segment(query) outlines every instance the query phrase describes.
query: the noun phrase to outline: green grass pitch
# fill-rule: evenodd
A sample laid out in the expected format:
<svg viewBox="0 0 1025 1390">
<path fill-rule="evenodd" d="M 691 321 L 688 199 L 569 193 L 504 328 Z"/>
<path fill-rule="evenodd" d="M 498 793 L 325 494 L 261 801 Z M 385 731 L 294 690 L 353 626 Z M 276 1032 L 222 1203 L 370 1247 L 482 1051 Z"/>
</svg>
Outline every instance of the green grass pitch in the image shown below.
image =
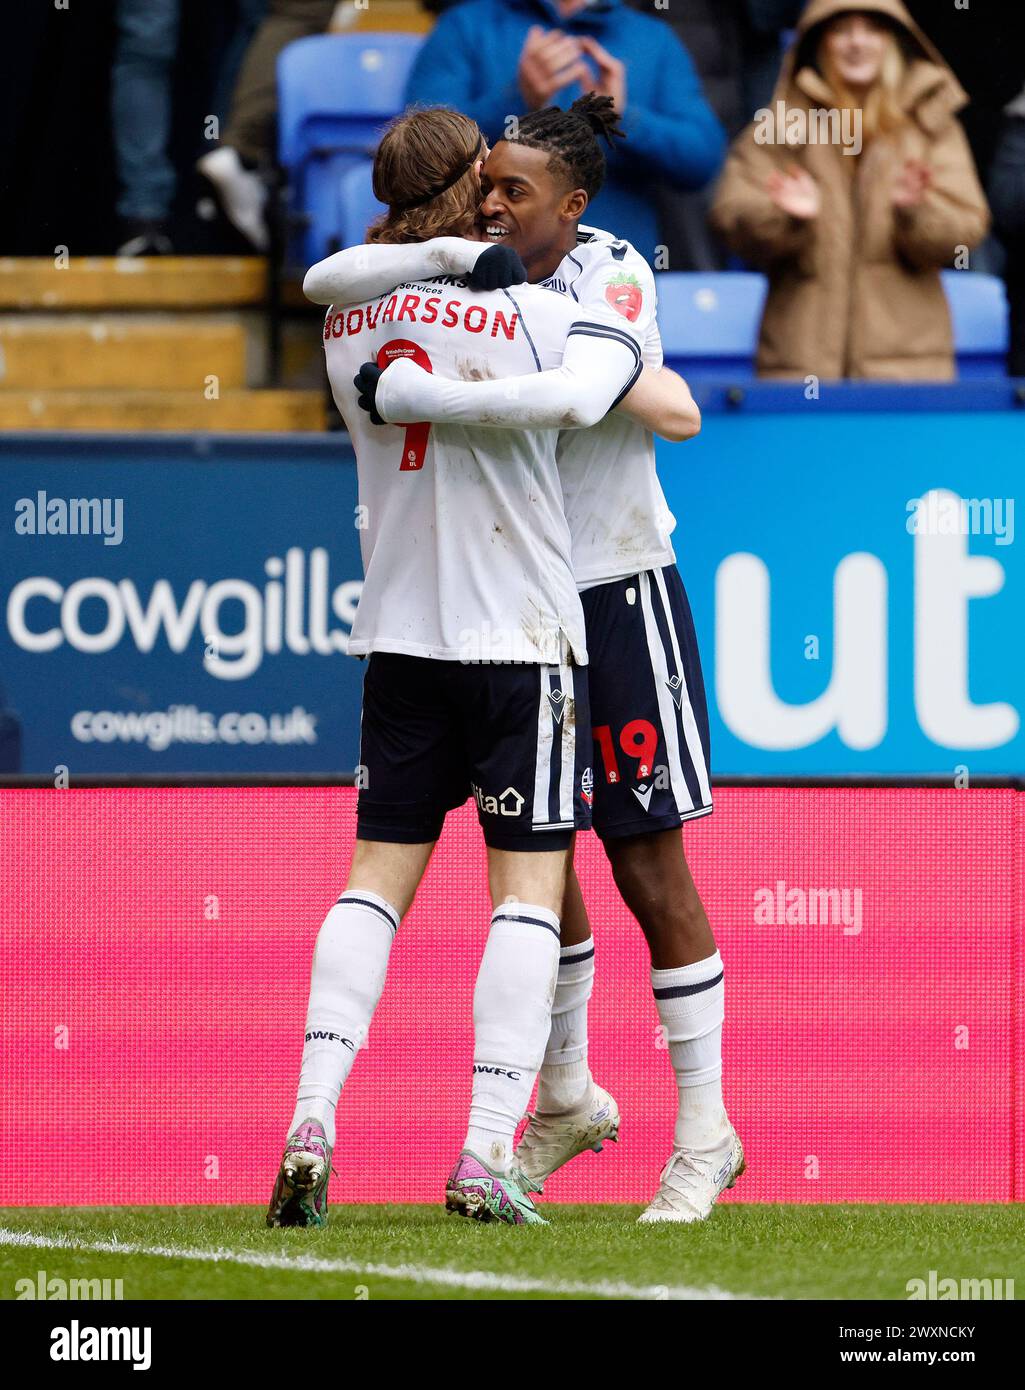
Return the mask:
<svg viewBox="0 0 1025 1390">
<path fill-rule="evenodd" d="M 638 1206 L 547 1206 L 548 1228 L 517 1228 L 468 1222 L 430 1206 L 334 1206 L 326 1229 L 269 1231 L 258 1207 L 0 1208 L 0 1299 L 23 1297 L 19 1279 L 121 1279 L 124 1299 L 355 1299 L 606 1298 L 673 1299 L 704 1297 L 809 1298 L 906 1300 L 908 1279 L 929 1277 L 1013 1279 L 1025 1294 L 1025 1205 L 917 1206 L 913 1205 L 734 1205 L 720 1207 L 704 1225 L 683 1227 L 637 1227 Z"/>
</svg>

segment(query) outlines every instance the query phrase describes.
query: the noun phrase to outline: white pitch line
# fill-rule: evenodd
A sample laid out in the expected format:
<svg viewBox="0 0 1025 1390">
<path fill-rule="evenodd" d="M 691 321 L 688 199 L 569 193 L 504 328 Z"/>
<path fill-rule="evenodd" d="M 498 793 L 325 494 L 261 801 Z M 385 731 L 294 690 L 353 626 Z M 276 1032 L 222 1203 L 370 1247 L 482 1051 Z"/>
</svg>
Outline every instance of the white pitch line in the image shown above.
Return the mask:
<svg viewBox="0 0 1025 1390">
<path fill-rule="evenodd" d="M 69 1237 L 40 1236 L 33 1233 L 0 1228 L 0 1246 L 139 1256 L 231 1264 L 299 1273 L 342 1274 L 403 1280 L 419 1284 L 502 1293 L 535 1293 L 568 1296 L 593 1296 L 617 1299 L 688 1301 L 697 1300 L 745 1300 L 751 1296 L 734 1294 L 711 1286 L 707 1288 L 663 1285 L 640 1286 L 616 1281 L 579 1282 L 547 1280 L 475 1270 L 462 1270 L 411 1265 L 393 1265 L 301 1255 L 294 1258 L 256 1251 L 143 1245 L 115 1240 L 88 1242 Z"/>
</svg>

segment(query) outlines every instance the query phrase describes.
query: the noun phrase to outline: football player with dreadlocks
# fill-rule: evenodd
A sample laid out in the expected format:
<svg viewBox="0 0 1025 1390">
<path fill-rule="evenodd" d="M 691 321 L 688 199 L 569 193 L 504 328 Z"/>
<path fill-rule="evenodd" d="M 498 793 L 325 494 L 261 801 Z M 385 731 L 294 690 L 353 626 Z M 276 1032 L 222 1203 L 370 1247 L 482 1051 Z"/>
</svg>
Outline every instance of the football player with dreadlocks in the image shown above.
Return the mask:
<svg viewBox="0 0 1025 1390">
<path fill-rule="evenodd" d="M 591 94 L 564 111 L 553 107 L 521 117 L 492 149 L 482 171 L 478 231 L 484 240 L 518 252 L 530 281 L 572 298 L 601 332 L 629 330 L 646 365 L 631 401 L 583 430 L 574 403 L 587 389 L 567 367 L 516 379 L 465 382 L 438 379 L 407 360 L 366 372 L 366 405 L 379 420 L 480 423 L 513 429 L 561 426 L 558 461 L 571 535 L 573 566 L 585 613 L 596 764 L 593 817 L 622 897 L 644 931 L 651 953 L 651 984 L 680 1095 L 671 1154 L 642 1223 L 704 1220 L 744 1170 L 743 1148 L 723 1105 L 721 1047 L 724 1007 L 723 964 L 684 854 L 680 825 L 711 812 L 707 710 L 693 621 L 670 539 L 675 524 L 658 483 L 651 429 L 667 433 L 643 410 L 643 389 L 666 375 L 657 326 L 654 276 L 632 245 L 580 221 L 604 179 L 605 161 L 598 137 L 610 144 L 622 134 L 610 99 Z M 563 1163 L 617 1135 L 620 1117 L 615 1100 L 593 1080 L 587 1062 L 587 1007 L 594 975 L 594 946 L 578 881 L 571 875 L 561 914 L 561 954 L 550 1036 L 539 1078 L 538 1098 L 516 1154 L 522 1174 L 535 1192 Z M 309 271 L 305 290 L 316 301 L 352 302 L 435 268 L 440 249 L 430 244 L 395 249 L 391 263 L 374 248 L 350 248 Z M 470 250 L 463 266 L 449 245 L 445 269 L 457 274 L 475 264 Z M 701 420 L 691 402 L 694 425 L 674 437 L 696 434 Z"/>
</svg>

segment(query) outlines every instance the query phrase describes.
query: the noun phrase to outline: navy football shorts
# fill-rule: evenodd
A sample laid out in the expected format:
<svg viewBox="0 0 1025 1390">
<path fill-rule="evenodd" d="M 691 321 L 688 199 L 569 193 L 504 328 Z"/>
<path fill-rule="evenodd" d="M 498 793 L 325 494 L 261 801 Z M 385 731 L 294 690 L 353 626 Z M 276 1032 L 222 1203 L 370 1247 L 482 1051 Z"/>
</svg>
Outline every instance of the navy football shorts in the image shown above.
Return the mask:
<svg viewBox="0 0 1025 1390">
<path fill-rule="evenodd" d="M 709 729 L 705 694 L 692 616 L 682 580 L 674 565 L 582 591 L 589 659 L 588 674 L 594 744 L 594 830 L 603 839 L 643 834 L 668 829 L 711 812 Z"/>
<path fill-rule="evenodd" d="M 572 665 L 474 664 L 376 652 L 369 657 L 364 681 L 357 818 L 357 838 L 398 843 L 425 843 L 438 839 L 446 813 L 473 796 L 487 845 L 517 851 L 551 851 L 570 847 L 574 830 L 590 828 L 591 783 L 587 668 Z"/>
</svg>

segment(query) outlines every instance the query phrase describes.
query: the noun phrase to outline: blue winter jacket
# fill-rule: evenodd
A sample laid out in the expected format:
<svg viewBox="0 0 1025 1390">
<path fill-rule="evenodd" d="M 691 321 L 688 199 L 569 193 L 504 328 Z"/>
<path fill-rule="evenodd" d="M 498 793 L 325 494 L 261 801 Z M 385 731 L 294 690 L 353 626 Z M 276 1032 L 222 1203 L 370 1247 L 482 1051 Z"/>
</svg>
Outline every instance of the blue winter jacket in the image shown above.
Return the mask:
<svg viewBox="0 0 1025 1390">
<path fill-rule="evenodd" d="M 626 64 L 627 105 L 621 122 L 628 135 L 609 156 L 606 185 L 588 210 L 584 220 L 627 239 L 650 261 L 660 241 L 653 198 L 654 186 L 664 182 L 681 189 L 697 189 L 709 183 L 719 172 L 727 149 L 724 131 L 705 98 L 690 56 L 667 23 L 624 6 L 620 0 L 597 0 L 568 19 L 561 19 L 552 0 L 467 0 L 442 14 L 415 62 L 406 91 L 406 102 L 451 105 L 474 118 L 492 143 L 501 137 L 508 116 L 525 114 L 516 78 L 519 57 L 529 28 L 534 24 L 595 38 L 610 54 Z M 552 103 L 565 107 L 582 92 L 575 84 L 556 94 Z"/>
</svg>

